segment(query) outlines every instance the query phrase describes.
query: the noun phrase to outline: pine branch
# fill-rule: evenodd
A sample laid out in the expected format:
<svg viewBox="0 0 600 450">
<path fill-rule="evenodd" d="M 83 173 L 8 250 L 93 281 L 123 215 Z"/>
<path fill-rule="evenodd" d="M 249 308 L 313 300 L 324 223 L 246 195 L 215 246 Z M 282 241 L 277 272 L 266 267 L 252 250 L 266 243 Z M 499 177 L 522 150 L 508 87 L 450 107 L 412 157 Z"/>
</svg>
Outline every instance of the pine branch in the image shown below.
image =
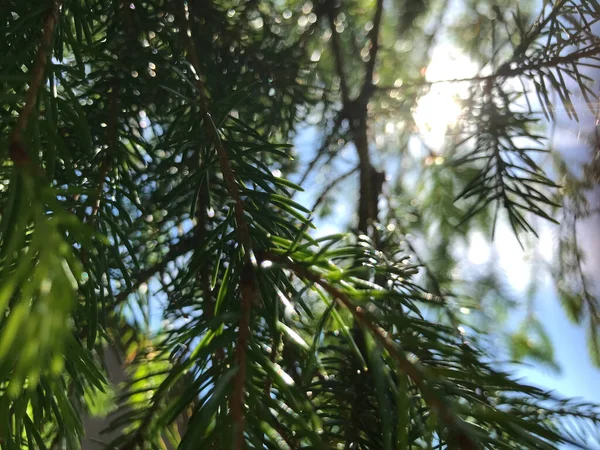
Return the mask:
<svg viewBox="0 0 600 450">
<path fill-rule="evenodd" d="M 513 61 L 525 53 L 527 49 L 531 46 L 540 35 L 548 23 L 558 16 L 562 8 L 569 0 L 560 0 L 552 9 L 547 17 L 538 19 L 521 43 L 515 48 L 512 58 L 509 59 Z"/>
<path fill-rule="evenodd" d="M 331 46 L 333 54 L 337 73 L 340 80 L 340 86 L 342 97 L 342 102 L 345 106 L 350 101 L 349 90 L 345 73 L 344 68 L 343 52 L 339 34 L 337 31 L 335 24 L 335 14 L 333 0 L 327 0 L 326 10 L 327 16 L 330 23 L 330 28 L 332 33 Z"/>
<path fill-rule="evenodd" d="M 373 90 L 373 81 L 374 73 L 377 61 L 377 57 L 379 49 L 379 39 L 381 24 L 383 13 L 383 0 L 377 0 L 376 8 L 372 22 L 373 26 L 369 33 L 369 38 L 371 45 L 369 53 L 369 58 L 366 64 L 366 72 L 363 86 L 360 95 L 360 97 L 368 98 Z"/>
<path fill-rule="evenodd" d="M 48 60 L 50 56 L 54 32 L 57 23 L 59 19 L 59 12 L 61 5 L 61 0 L 54 0 L 51 8 L 48 12 L 44 24 L 42 37 L 39 49 L 33 66 L 31 79 L 27 93 L 24 106 L 20 113 L 10 139 L 9 150 L 9 156 L 17 167 L 31 167 L 33 163 L 30 156 L 24 146 L 23 141 L 23 134 L 27 128 L 30 119 L 36 105 L 39 91 L 44 83 L 45 72 Z M 43 171 L 38 166 L 37 171 Z"/>
<path fill-rule="evenodd" d="M 253 301 L 256 297 L 256 286 L 252 267 L 254 263 L 250 230 L 245 217 L 243 202 L 241 198 L 237 181 L 227 153 L 220 138 L 219 133 L 210 113 L 208 93 L 202 81 L 202 72 L 191 33 L 185 4 L 180 1 L 180 19 L 183 25 L 181 35 L 184 40 L 190 62 L 196 73 L 196 86 L 200 93 L 201 107 L 204 116 L 203 123 L 206 132 L 216 150 L 220 166 L 228 193 L 234 199 L 234 210 L 237 226 L 236 231 L 244 251 L 244 271 L 240 283 L 242 316 L 239 323 L 239 333 L 236 345 L 236 359 L 238 367 L 234 382 L 234 387 L 230 401 L 231 412 L 234 425 L 234 450 L 240 450 L 244 449 L 244 436 L 245 420 L 244 403 L 246 376 L 246 357 L 250 335 L 250 320 Z"/>
<path fill-rule="evenodd" d="M 549 60 L 534 64 L 525 65 L 515 68 L 510 68 L 510 62 L 503 64 L 494 74 L 461 78 L 437 80 L 431 81 L 424 80 L 412 83 L 404 83 L 401 87 L 381 85 L 374 86 L 376 90 L 381 91 L 402 90 L 400 89 L 425 87 L 438 84 L 451 83 L 469 83 L 484 82 L 501 78 L 510 78 L 524 76 L 533 76 L 526 72 L 536 72 L 545 68 L 554 68 L 562 64 L 570 64 L 580 59 L 592 57 L 600 55 L 600 45 L 596 46 L 591 46 L 586 49 L 576 51 L 566 55 L 555 57 Z"/>
<path fill-rule="evenodd" d="M 203 125 L 217 153 L 219 163 L 227 189 L 234 201 L 234 211 L 236 219 L 238 236 L 246 254 L 246 258 L 251 258 L 252 250 L 251 238 L 237 181 L 226 150 L 223 145 L 219 135 L 219 133 L 210 113 L 208 92 L 202 80 L 202 73 L 200 64 L 192 37 L 190 28 L 186 18 L 187 11 L 180 11 L 182 21 L 186 25 L 181 28 L 181 32 L 189 60 L 196 74 L 196 79 L 195 81 L 197 89 L 200 94 L 200 104 L 203 115 Z M 182 8 L 185 7 L 181 1 Z"/>
<path fill-rule="evenodd" d="M 365 329 L 369 330 L 376 339 L 388 352 L 395 360 L 399 367 L 421 391 L 425 400 L 436 413 L 440 419 L 452 434 L 455 443 L 461 450 L 478 450 L 478 446 L 462 428 L 459 419 L 455 416 L 445 402 L 430 386 L 421 368 L 415 364 L 411 363 L 397 345 L 382 328 L 373 321 L 362 307 L 354 305 L 350 297 L 310 270 L 294 262 L 289 258 L 285 258 L 271 252 L 265 252 L 260 255 L 261 260 L 276 262 L 289 269 L 299 277 L 309 281 L 319 286 L 335 299 L 337 303 L 346 308 L 353 316 L 359 325 Z"/>
<path fill-rule="evenodd" d="M 518 76 L 520 72 L 527 71 L 536 71 L 545 68 L 553 68 L 563 64 L 569 64 L 582 59 L 600 55 L 600 45 L 592 45 L 585 49 L 576 51 L 566 55 L 555 57 L 547 61 L 536 64 L 526 65 L 520 69 L 516 69 L 503 71 L 499 71 L 497 76 Z"/>
</svg>

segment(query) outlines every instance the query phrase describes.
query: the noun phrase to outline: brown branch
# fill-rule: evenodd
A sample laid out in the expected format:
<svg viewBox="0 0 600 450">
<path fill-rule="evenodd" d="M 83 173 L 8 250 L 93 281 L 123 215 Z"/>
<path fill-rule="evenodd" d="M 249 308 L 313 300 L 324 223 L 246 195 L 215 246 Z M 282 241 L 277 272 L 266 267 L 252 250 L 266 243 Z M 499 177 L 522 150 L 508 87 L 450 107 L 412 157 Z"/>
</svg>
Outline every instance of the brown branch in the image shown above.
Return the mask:
<svg viewBox="0 0 600 450">
<path fill-rule="evenodd" d="M 379 343 L 395 360 L 399 367 L 421 391 L 424 399 L 436 413 L 451 433 L 457 446 L 463 450 L 475 450 L 479 448 L 469 435 L 462 429 L 459 421 L 442 398 L 431 388 L 422 369 L 418 365 L 411 363 L 397 345 L 380 326 L 373 322 L 366 311 L 362 307 L 354 305 L 349 296 L 324 280 L 321 276 L 294 262 L 289 258 L 285 258 L 270 252 L 266 252 L 260 255 L 265 260 L 276 262 L 292 270 L 298 277 L 303 278 L 319 286 L 335 299 L 337 303 L 349 310 L 359 325 L 370 331 Z"/>
<path fill-rule="evenodd" d="M 334 56 L 337 73 L 339 77 L 342 96 L 342 110 L 340 114 L 341 118 L 348 119 L 353 142 L 356 148 L 360 163 L 360 189 L 358 213 L 359 217 L 359 231 L 367 233 L 368 223 L 377 218 L 377 198 L 379 194 L 378 190 L 374 188 L 379 174 L 372 165 L 370 161 L 367 127 L 367 105 L 373 92 L 372 85 L 372 80 L 375 62 L 379 46 L 379 32 L 383 10 L 383 0 L 378 0 L 374 17 L 374 25 L 370 35 L 372 48 L 370 52 L 371 58 L 367 64 L 365 82 L 358 98 L 350 99 L 347 81 L 344 71 L 341 43 L 335 25 L 335 12 L 333 3 L 331 0 L 326 3 L 328 17 L 332 33 L 332 49 Z"/>
<path fill-rule="evenodd" d="M 368 226 L 371 221 L 377 220 L 378 214 L 378 199 L 381 192 L 382 185 L 385 178 L 383 174 L 375 169 L 372 164 L 370 158 L 366 119 L 366 116 L 358 125 L 353 128 L 353 138 L 357 151 L 359 159 L 360 181 L 359 191 L 358 218 L 358 230 L 364 234 L 368 234 Z"/>
<path fill-rule="evenodd" d="M 368 98 L 372 92 L 374 72 L 375 70 L 379 48 L 379 39 L 381 24 L 383 13 L 383 0 L 377 0 L 376 8 L 373 19 L 373 27 L 369 33 L 369 38 L 371 45 L 369 53 L 369 58 L 366 64 L 366 72 L 363 86 L 360 95 L 362 97 Z"/>
<path fill-rule="evenodd" d="M 239 323 L 239 334 L 236 347 L 235 357 L 238 371 L 233 386 L 232 394 L 230 400 L 230 406 L 234 427 L 233 448 L 236 450 L 241 450 L 245 448 L 244 436 L 245 422 L 245 418 L 244 401 L 246 376 L 247 354 L 248 345 L 250 337 L 250 315 L 253 303 L 256 299 L 257 291 L 253 265 L 250 261 L 246 261 L 241 275 L 240 286 L 242 316 Z"/>
<path fill-rule="evenodd" d="M 24 146 L 23 141 L 23 134 L 27 127 L 32 114 L 36 105 L 39 91 L 43 84 L 48 59 L 50 55 L 52 42 L 55 28 L 59 18 L 59 12 L 61 4 L 61 0 L 54 0 L 51 8 L 48 12 L 44 23 L 43 32 L 40 45 L 32 70 L 32 76 L 26 96 L 25 104 L 20 113 L 10 139 L 9 150 L 9 156 L 17 167 L 30 167 L 33 163 L 30 156 Z M 35 168 L 41 171 L 41 168 Z"/>
<path fill-rule="evenodd" d="M 332 0 L 328 0 L 326 7 L 327 11 L 326 12 L 330 25 L 332 34 L 331 41 L 331 45 L 337 73 L 340 80 L 340 86 L 343 104 L 346 105 L 350 100 L 348 86 L 344 70 L 343 53 L 339 34 L 336 29 L 335 23 L 335 14 L 333 2 Z"/>
</svg>

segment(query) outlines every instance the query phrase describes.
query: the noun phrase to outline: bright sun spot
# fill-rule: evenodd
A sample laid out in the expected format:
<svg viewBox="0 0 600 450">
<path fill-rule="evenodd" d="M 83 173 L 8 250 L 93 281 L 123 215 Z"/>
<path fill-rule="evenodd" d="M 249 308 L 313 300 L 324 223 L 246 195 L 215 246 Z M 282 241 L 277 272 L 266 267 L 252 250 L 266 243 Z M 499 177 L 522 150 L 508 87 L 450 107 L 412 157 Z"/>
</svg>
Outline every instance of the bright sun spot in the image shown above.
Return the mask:
<svg viewBox="0 0 600 450">
<path fill-rule="evenodd" d="M 433 84 L 428 93 L 421 97 L 414 112 L 414 120 L 426 144 L 434 149 L 440 149 L 443 145 L 447 131 L 459 118 L 461 113 L 460 98 L 464 98 L 468 92 L 468 83 L 441 83 Z M 477 71 L 477 65 L 452 45 L 441 45 L 434 50 L 431 63 L 428 67 L 426 73 L 426 79 L 431 82 L 436 81 L 458 79 L 474 76 Z"/>
</svg>

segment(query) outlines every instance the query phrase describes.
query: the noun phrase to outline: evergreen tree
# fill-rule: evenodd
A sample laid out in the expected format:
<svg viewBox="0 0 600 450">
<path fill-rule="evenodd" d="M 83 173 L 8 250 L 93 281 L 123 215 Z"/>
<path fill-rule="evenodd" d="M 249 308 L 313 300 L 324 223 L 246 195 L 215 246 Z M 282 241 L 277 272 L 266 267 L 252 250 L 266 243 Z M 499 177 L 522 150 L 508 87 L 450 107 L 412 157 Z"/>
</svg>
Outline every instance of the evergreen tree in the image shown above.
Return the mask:
<svg viewBox="0 0 600 450">
<path fill-rule="evenodd" d="M 556 266 L 551 269 L 568 315 L 588 328 L 590 356 L 600 365 L 600 306 L 584 270 L 576 222 L 593 213 L 585 193 L 597 180 L 597 156 L 580 179 L 548 142 L 546 128 L 561 107 L 576 120 L 586 107 L 597 116 L 598 98 L 590 70 L 600 66 L 600 40 L 594 31 L 600 15 L 598 0 L 547 0 L 531 6 L 512 0 L 320 0 L 301 2 L 293 0 L 0 0 L 0 17 L 4 38 L 0 44 L 0 158 L 0 445 L 4 448 L 80 448 L 91 414 L 109 414 L 110 441 L 94 448 L 283 449 L 557 448 L 567 443 L 588 448 L 599 435 L 600 410 L 596 406 L 564 399 L 517 380 L 499 360 L 484 313 L 471 323 L 459 314 L 461 308 L 483 309 L 490 295 L 505 306 L 509 304 L 493 270 L 462 284 L 452 275 L 458 264 L 451 248 L 479 229 L 492 239 L 497 221 L 508 223 L 523 246 L 531 245 L 535 218 L 561 222 Z M 431 149 L 424 162 L 407 151 L 420 135 L 413 111 L 435 83 L 425 77 L 435 44 L 446 39 L 454 40 L 482 69 L 474 78 L 446 81 L 468 85 L 458 121 L 441 149 Z M 356 219 L 347 233 L 315 238 L 315 218 L 326 218 L 340 185 L 356 177 Z M 514 359 L 533 358 L 553 364 L 552 349 L 541 323 L 530 313 L 510 343 Z M 309 123 L 321 131 L 321 144 L 305 169 L 297 165 L 292 140 Z M 316 204 L 309 209 L 293 199 L 309 180 L 317 185 Z M 346 148 L 351 149 L 356 166 L 337 174 Z M 547 172 L 539 154 L 550 154 L 554 167 Z M 315 183 L 314 172 L 330 174 L 326 183 Z M 119 356 L 127 373 L 114 374 Z M 394 142 L 375 138 L 388 129 Z M 400 158 L 401 170 L 389 170 Z"/>
</svg>

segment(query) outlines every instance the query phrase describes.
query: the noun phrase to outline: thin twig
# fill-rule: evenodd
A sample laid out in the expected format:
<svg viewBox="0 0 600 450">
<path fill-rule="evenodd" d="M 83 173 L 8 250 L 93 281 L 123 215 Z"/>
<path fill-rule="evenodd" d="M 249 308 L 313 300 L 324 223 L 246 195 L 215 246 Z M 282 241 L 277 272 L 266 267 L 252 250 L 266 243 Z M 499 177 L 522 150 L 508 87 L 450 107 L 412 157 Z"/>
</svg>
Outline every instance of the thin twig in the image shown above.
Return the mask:
<svg viewBox="0 0 600 450">
<path fill-rule="evenodd" d="M 320 195 L 315 202 L 311 210 L 313 213 L 320 204 L 326 197 L 329 192 L 339 183 L 350 176 L 355 173 L 361 168 L 358 164 L 356 167 L 345 173 L 336 178 L 326 186 Z"/>
<path fill-rule="evenodd" d="M 557 56 L 547 61 L 536 64 L 528 65 L 501 73 L 497 76 L 518 76 L 521 72 L 534 71 L 546 68 L 553 68 L 563 64 L 571 63 L 578 60 L 600 55 L 600 45 L 594 45 L 585 49 L 576 51 L 563 56 Z"/>
<path fill-rule="evenodd" d="M 336 117 L 331 131 L 324 140 L 322 144 L 318 150 L 314 158 L 310 161 L 300 179 L 298 183 L 301 187 L 318 162 L 325 154 L 331 144 L 332 139 L 334 138 L 340 127 L 342 122 L 342 117 L 339 113 Z"/>
<path fill-rule="evenodd" d="M 107 146 L 106 153 L 100 164 L 100 173 L 93 203 L 91 215 L 88 218 L 88 225 L 93 228 L 99 212 L 102 200 L 102 196 L 105 184 L 105 180 L 111 168 L 110 153 L 114 154 L 116 151 L 116 147 L 118 140 L 117 122 L 118 118 L 119 92 L 119 80 L 115 79 L 108 99 L 107 140 Z M 81 260 L 84 265 L 88 262 L 87 248 L 81 247 Z"/>
<path fill-rule="evenodd" d="M 48 12 L 45 20 L 41 42 L 32 70 L 32 76 L 26 96 L 25 104 L 18 117 L 17 122 L 11 136 L 9 148 L 9 156 L 17 167 L 31 167 L 32 163 L 31 157 L 25 148 L 23 142 L 23 134 L 27 127 L 36 105 L 39 91 L 44 83 L 44 79 L 47 63 L 51 52 L 54 30 L 59 18 L 59 12 L 61 4 L 61 0 L 54 0 L 52 7 Z M 42 170 L 40 167 L 36 170 Z"/>
<path fill-rule="evenodd" d="M 160 262 L 144 270 L 137 274 L 135 282 L 129 287 L 119 293 L 115 298 L 115 307 L 126 300 L 127 300 L 128 296 L 151 278 L 155 274 L 164 270 L 169 263 L 186 254 L 194 248 L 194 239 L 191 237 L 187 237 L 186 239 L 182 239 L 176 244 L 172 246 L 170 250 Z"/>
<path fill-rule="evenodd" d="M 443 400 L 429 385 L 421 368 L 415 364 L 411 363 L 397 345 L 380 326 L 373 322 L 367 313 L 362 307 L 354 305 L 348 295 L 330 284 L 317 274 L 300 265 L 295 263 L 290 259 L 268 252 L 261 254 L 264 259 L 276 262 L 292 270 L 298 277 L 303 278 L 319 286 L 329 294 L 342 306 L 348 309 L 359 324 L 370 331 L 376 339 L 396 361 L 399 367 L 412 381 L 422 393 L 423 397 L 450 431 L 458 447 L 463 450 L 475 450 L 479 447 L 466 432 L 461 429 L 460 423 Z"/>
<path fill-rule="evenodd" d="M 552 9 L 548 16 L 541 20 L 535 22 L 531 29 L 521 43 L 517 47 L 514 51 L 513 55 L 510 60 L 513 61 L 516 59 L 526 51 L 532 43 L 536 40 L 547 24 L 557 16 L 561 9 L 569 0 L 560 0 Z"/>
<path fill-rule="evenodd" d="M 111 169 L 111 155 L 117 154 L 118 132 L 117 126 L 119 107 L 119 92 L 120 84 L 118 79 L 116 78 L 113 83 L 109 97 L 107 125 L 107 141 L 108 147 L 102 162 L 97 190 L 90 221 L 90 225 L 93 225 L 101 204 L 102 198 L 102 194 L 106 178 Z"/>
<path fill-rule="evenodd" d="M 412 88 L 427 87 L 432 85 L 448 83 L 467 83 L 484 82 L 501 78 L 509 78 L 525 76 L 532 76 L 527 72 L 535 72 L 545 68 L 553 68 L 563 64 L 571 63 L 576 60 L 600 55 L 600 46 L 595 46 L 587 49 L 574 52 L 566 55 L 553 58 L 547 61 L 529 65 L 514 68 L 510 69 L 510 64 L 506 64 L 500 67 L 497 72 L 489 75 L 485 75 L 461 78 L 437 80 L 431 81 L 424 80 L 412 83 L 404 83 L 401 87 L 381 85 L 376 85 L 375 89 L 379 91 L 385 91 L 400 90 L 408 88 Z"/>
</svg>

